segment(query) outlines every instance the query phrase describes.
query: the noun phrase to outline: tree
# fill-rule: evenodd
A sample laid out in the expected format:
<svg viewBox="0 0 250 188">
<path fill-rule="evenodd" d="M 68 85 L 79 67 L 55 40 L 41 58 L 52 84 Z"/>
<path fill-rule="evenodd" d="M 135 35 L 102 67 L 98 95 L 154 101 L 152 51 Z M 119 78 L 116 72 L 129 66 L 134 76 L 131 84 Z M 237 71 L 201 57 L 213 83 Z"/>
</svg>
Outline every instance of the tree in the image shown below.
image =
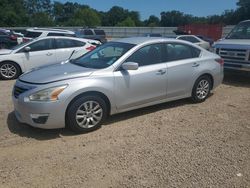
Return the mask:
<svg viewBox="0 0 250 188">
<path fill-rule="evenodd" d="M 135 27 L 136 25 L 134 21 L 131 17 L 127 17 L 126 19 L 121 22 L 120 22 L 115 26 L 124 27 Z"/>
<path fill-rule="evenodd" d="M 92 9 L 88 8 L 81 8 L 83 9 L 78 9 L 75 13 L 72 19 L 70 19 L 67 25 L 74 26 L 86 26 L 91 27 L 96 26 L 100 26 L 101 22 L 101 20 L 98 15 L 97 12 Z"/>
<path fill-rule="evenodd" d="M 147 19 L 149 20 L 145 20 L 145 23 L 144 21 L 145 26 L 151 27 L 155 27 L 160 26 L 160 19 L 157 17 L 153 15 L 152 15 Z"/>
</svg>

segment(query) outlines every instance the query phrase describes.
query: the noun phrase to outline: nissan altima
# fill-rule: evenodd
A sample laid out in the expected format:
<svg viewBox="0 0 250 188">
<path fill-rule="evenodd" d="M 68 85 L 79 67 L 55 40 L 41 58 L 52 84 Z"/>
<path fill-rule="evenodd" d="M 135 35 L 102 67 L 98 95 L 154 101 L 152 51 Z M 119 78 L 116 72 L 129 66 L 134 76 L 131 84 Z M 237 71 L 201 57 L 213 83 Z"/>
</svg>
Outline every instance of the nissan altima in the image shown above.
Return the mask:
<svg viewBox="0 0 250 188">
<path fill-rule="evenodd" d="M 88 132 L 96 129 L 100 127 L 107 116 L 127 111 L 183 98 L 191 98 L 195 102 L 202 102 L 206 100 L 212 90 L 216 88 L 223 81 L 223 60 L 217 55 L 207 51 L 200 47 L 188 42 L 174 39 L 160 38 L 137 37 L 135 38 L 127 38 L 109 42 L 99 47 L 85 55 L 73 60 L 69 60 L 64 62 L 35 70 L 24 74 L 16 81 L 13 91 L 13 100 L 16 116 L 19 121 L 30 125 L 36 127 L 47 129 L 68 127 L 77 132 Z"/>
</svg>

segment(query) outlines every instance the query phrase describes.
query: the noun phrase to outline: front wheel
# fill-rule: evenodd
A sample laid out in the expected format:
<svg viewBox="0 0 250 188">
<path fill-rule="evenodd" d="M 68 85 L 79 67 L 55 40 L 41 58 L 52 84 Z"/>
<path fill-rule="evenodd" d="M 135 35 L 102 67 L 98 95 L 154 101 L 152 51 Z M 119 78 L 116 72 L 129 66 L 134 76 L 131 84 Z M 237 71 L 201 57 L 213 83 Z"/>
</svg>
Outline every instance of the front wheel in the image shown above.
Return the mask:
<svg viewBox="0 0 250 188">
<path fill-rule="evenodd" d="M 107 116 L 107 106 L 105 102 L 101 97 L 97 96 L 82 96 L 71 103 L 67 111 L 66 116 L 66 123 L 69 128 L 78 133 L 80 133 L 89 132 L 97 129 L 101 127 L 102 122 L 104 121 Z"/>
<path fill-rule="evenodd" d="M 16 79 L 21 73 L 21 71 L 18 65 L 14 63 L 10 62 L 2 62 L 4 63 L 0 63 L 0 78 L 6 80 Z"/>
<path fill-rule="evenodd" d="M 202 102 L 206 100 L 209 95 L 211 91 L 212 82 L 210 78 L 208 76 L 204 75 L 197 79 L 194 85 L 192 92 L 192 99 L 193 101 L 199 103 L 197 102 Z"/>
</svg>

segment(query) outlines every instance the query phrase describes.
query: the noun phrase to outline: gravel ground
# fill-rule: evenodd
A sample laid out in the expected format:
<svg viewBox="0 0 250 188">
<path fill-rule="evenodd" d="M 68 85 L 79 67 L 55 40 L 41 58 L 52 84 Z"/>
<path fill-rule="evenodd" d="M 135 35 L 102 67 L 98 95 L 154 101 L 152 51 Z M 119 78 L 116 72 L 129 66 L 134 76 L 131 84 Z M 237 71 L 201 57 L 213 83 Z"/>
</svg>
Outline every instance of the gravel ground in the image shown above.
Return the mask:
<svg viewBox="0 0 250 188">
<path fill-rule="evenodd" d="M 13 107 L 11 101 L 11 91 L 14 81 L 0 81 L 0 187 L 114 187 L 219 187 L 250 187 L 250 78 L 237 75 L 226 75 L 224 83 L 216 89 L 206 102 L 199 104 L 193 104 L 187 99 L 163 104 L 113 116 L 109 118 L 102 128 L 92 133 L 75 135 L 67 129 L 53 130 L 43 130 L 32 128 L 26 125 L 18 123 L 13 114 Z"/>
</svg>

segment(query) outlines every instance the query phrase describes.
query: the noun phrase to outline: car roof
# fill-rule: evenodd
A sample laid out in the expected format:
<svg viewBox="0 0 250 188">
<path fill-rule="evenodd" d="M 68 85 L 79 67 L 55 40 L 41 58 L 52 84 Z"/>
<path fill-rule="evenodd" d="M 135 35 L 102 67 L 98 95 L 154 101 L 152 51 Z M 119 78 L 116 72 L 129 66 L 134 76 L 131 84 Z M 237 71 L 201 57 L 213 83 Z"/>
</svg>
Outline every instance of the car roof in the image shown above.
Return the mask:
<svg viewBox="0 0 250 188">
<path fill-rule="evenodd" d="M 39 40 L 44 39 L 67 39 L 76 40 L 84 42 L 98 42 L 98 41 L 91 39 L 79 38 L 75 37 L 61 36 L 46 36 L 44 37 L 38 37 L 33 40 L 33 41 L 37 40 L 35 41 Z"/>
<path fill-rule="evenodd" d="M 241 21 L 240 23 L 250 22 L 250 20 L 243 20 L 245 21 Z"/>
<path fill-rule="evenodd" d="M 118 42 L 120 42 L 134 44 L 136 45 L 144 43 L 162 41 L 177 41 L 176 39 L 172 39 L 160 37 L 132 37 L 128 38 L 124 38 L 116 40 L 113 41 Z"/>
<path fill-rule="evenodd" d="M 38 32 L 48 32 L 63 33 L 70 34 L 74 34 L 74 32 L 72 31 L 60 29 L 46 28 L 31 28 L 27 29 L 27 31 Z"/>
</svg>

